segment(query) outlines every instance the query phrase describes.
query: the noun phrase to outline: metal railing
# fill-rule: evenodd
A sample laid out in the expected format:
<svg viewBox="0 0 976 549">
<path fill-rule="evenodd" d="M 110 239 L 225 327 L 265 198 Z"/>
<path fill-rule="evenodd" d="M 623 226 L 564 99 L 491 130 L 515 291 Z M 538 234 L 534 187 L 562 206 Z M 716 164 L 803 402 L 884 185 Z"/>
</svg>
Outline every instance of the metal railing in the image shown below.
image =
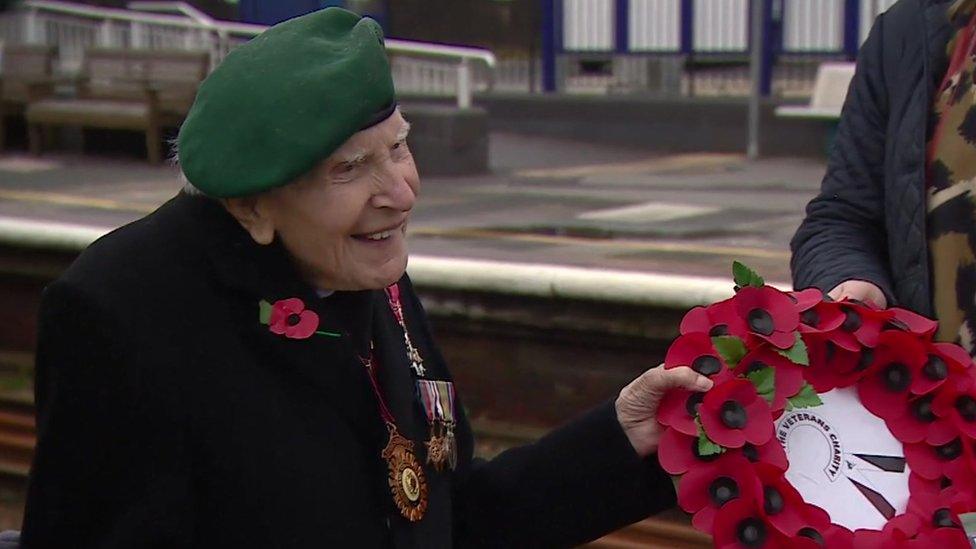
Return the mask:
<svg viewBox="0 0 976 549">
<path fill-rule="evenodd" d="M 183 2 L 140 1 L 130 3 L 130 9 L 103 8 L 50 0 L 25 0 L 20 9 L 0 19 L 0 40 L 9 43 L 43 44 L 57 46 L 59 54 L 59 71 L 67 73 L 77 72 L 85 49 L 98 46 L 161 49 L 207 50 L 210 54 L 212 67 L 217 65 L 229 51 L 265 30 L 265 26 L 216 20 Z M 488 50 L 474 48 L 431 44 L 387 38 L 386 43 L 398 92 L 438 96 L 454 96 L 460 109 L 471 107 L 473 89 L 490 87 L 492 70 L 496 63 L 494 55 Z M 473 81 L 477 75 L 482 78 L 480 82 Z"/>
</svg>

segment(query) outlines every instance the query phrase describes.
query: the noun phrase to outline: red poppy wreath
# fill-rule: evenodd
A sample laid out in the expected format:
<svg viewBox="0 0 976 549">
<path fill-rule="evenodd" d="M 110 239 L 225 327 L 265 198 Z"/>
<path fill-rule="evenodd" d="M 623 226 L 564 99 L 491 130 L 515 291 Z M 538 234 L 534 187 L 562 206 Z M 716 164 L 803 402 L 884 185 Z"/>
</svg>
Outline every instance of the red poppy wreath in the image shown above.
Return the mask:
<svg viewBox="0 0 976 549">
<path fill-rule="evenodd" d="M 693 526 L 711 535 L 718 548 L 970 548 L 959 516 L 976 510 L 976 372 L 968 353 L 956 345 L 932 341 L 937 323 L 901 308 L 879 309 L 868 303 L 831 300 L 815 289 L 786 293 L 768 285 L 750 268 L 734 263 L 735 294 L 731 299 L 688 311 L 665 358 L 665 369 L 688 365 L 715 382 L 706 394 L 674 389 L 664 396 L 657 419 L 664 427 L 658 455 L 663 469 L 676 476 L 679 506 L 693 516 Z"/>
</svg>

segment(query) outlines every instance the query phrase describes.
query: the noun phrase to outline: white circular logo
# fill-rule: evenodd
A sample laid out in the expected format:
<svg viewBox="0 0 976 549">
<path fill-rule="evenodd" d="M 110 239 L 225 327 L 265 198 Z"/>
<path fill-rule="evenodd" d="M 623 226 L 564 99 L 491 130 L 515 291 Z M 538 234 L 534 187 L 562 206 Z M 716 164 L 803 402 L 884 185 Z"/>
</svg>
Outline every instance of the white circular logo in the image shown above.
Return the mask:
<svg viewBox="0 0 976 549">
<path fill-rule="evenodd" d="M 905 459 L 902 445 L 890 432 L 882 420 L 869 412 L 860 403 L 855 388 L 847 387 L 820 394 L 823 405 L 812 408 L 798 409 L 786 412 L 777 420 L 775 435 L 784 448 L 790 463 L 786 478 L 810 504 L 817 505 L 829 513 L 833 522 L 852 530 L 860 528 L 881 529 L 889 519 L 905 511 L 909 497 L 908 478 L 910 472 Z"/>
</svg>

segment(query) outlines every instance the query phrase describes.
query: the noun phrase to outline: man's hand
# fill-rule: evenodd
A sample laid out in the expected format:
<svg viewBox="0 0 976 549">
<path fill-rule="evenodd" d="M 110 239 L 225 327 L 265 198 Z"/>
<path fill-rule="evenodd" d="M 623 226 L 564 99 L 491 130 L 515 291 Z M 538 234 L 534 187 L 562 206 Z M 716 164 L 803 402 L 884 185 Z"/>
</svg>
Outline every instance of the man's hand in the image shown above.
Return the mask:
<svg viewBox="0 0 976 549">
<path fill-rule="evenodd" d="M 848 280 L 841 283 L 828 292 L 828 296 L 835 300 L 840 300 L 845 298 L 852 299 L 864 302 L 870 302 L 880 308 L 886 308 L 887 305 L 885 296 L 881 289 L 877 286 L 869 282 L 861 280 Z"/>
<path fill-rule="evenodd" d="M 623 389 L 617 399 L 615 405 L 618 420 L 631 443 L 641 458 L 656 451 L 660 440 L 661 428 L 656 419 L 658 407 L 665 393 L 672 388 L 682 388 L 694 391 L 706 391 L 712 387 L 712 381 L 687 367 L 679 367 L 667 370 L 662 367 L 656 367 L 647 371 Z"/>
</svg>

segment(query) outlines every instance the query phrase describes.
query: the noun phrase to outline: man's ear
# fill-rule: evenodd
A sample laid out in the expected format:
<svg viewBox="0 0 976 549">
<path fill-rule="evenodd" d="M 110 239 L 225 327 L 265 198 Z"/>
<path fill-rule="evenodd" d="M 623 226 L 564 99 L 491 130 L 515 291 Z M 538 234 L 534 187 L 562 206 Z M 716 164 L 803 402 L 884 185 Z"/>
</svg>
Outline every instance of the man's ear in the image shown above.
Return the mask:
<svg viewBox="0 0 976 549">
<path fill-rule="evenodd" d="M 274 223 L 266 208 L 262 208 L 260 195 L 221 199 L 225 208 L 251 236 L 254 241 L 261 245 L 268 245 L 273 241 L 275 230 Z"/>
</svg>

